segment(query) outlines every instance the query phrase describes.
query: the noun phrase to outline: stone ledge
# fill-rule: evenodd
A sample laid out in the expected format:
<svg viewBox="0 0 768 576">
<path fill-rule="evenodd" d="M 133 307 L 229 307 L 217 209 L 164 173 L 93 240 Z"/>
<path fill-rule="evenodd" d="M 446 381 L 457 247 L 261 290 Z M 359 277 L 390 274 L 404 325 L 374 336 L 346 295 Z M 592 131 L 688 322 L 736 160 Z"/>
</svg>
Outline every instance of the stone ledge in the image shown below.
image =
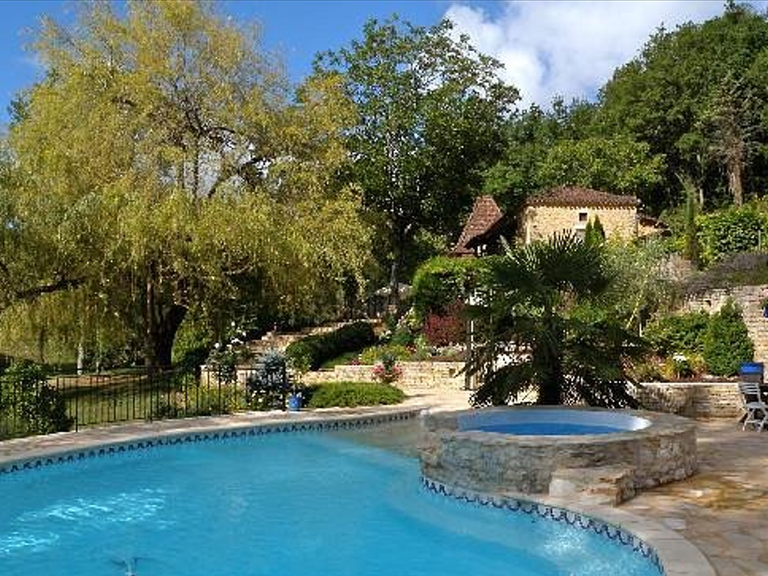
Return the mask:
<svg viewBox="0 0 768 576">
<path fill-rule="evenodd" d="M 609 466 L 627 467 L 633 470 L 631 488 L 626 488 L 627 493 L 686 478 L 695 473 L 698 467 L 695 422 L 672 415 L 641 411 L 620 411 L 628 415 L 649 420 L 651 425 L 643 429 L 599 435 L 545 436 L 523 436 L 474 430 L 459 430 L 459 419 L 478 412 L 460 411 L 429 415 L 426 419 L 428 434 L 421 450 L 423 475 L 443 483 L 471 490 L 493 493 L 509 491 L 527 494 L 548 494 L 554 471 L 565 468 L 595 468 Z M 486 409 L 486 413 L 522 410 L 551 410 L 553 407 L 507 407 Z M 558 406 L 558 410 L 597 411 L 602 409 Z"/>
<path fill-rule="evenodd" d="M 623 466 L 603 466 L 592 468 L 562 468 L 555 470 L 552 474 L 548 492 L 551 497 L 575 497 L 580 500 L 591 501 L 615 506 L 631 498 L 636 494 L 633 480 L 634 471 L 631 467 Z"/>
</svg>

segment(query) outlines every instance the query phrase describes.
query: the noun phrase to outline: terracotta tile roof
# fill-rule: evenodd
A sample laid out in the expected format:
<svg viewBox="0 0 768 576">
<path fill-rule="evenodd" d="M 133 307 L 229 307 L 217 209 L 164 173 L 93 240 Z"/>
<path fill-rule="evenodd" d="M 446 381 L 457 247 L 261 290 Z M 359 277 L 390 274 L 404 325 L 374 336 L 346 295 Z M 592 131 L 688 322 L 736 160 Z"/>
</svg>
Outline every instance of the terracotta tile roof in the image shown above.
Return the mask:
<svg viewBox="0 0 768 576">
<path fill-rule="evenodd" d="M 450 254 L 456 256 L 475 254 L 471 247 L 472 241 L 476 238 L 483 235 L 495 226 L 503 219 L 503 215 L 500 209 L 491 196 L 481 196 L 476 199 L 471 213 L 456 244 Z"/>
<path fill-rule="evenodd" d="M 592 189 L 576 186 L 560 186 L 528 198 L 527 205 L 532 206 L 569 206 L 573 207 L 592 206 L 623 207 L 638 207 L 639 201 L 635 195 L 618 195 Z"/>
</svg>

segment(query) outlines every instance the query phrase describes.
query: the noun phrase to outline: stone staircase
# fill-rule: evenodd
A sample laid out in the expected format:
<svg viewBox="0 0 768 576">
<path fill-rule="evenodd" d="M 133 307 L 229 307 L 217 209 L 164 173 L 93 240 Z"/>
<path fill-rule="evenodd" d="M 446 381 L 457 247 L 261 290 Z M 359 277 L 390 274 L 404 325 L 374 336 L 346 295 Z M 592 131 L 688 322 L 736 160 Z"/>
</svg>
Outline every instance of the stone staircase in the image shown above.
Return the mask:
<svg viewBox="0 0 768 576">
<path fill-rule="evenodd" d="M 284 352 L 290 344 L 307 336 L 321 334 L 333 331 L 348 323 L 346 322 L 339 322 L 332 324 L 308 328 L 295 332 L 287 332 L 283 333 L 272 331 L 268 332 L 259 339 L 249 341 L 245 345 L 256 355 L 273 350 Z"/>
<path fill-rule="evenodd" d="M 764 362 L 768 361 L 768 318 L 765 317 L 758 298 L 758 302 L 750 302 L 746 305 L 742 304 L 743 308 L 742 312 L 744 321 L 748 329 L 749 335 L 753 342 L 755 347 L 754 359 L 760 362 Z"/>
</svg>

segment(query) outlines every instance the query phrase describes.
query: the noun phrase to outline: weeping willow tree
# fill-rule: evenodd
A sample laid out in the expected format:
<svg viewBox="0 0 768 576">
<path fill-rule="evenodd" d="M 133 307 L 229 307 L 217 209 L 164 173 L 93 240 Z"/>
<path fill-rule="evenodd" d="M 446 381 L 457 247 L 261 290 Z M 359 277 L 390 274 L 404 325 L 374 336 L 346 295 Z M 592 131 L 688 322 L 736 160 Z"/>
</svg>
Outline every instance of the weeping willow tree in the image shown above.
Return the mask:
<svg viewBox="0 0 768 576">
<path fill-rule="evenodd" d="M 247 293 L 252 305 L 276 314 L 302 314 L 328 302 L 340 280 L 354 277 L 362 285 L 361 272 L 369 256 L 369 232 L 360 219 L 357 191 L 335 187 L 334 175 L 349 161 L 339 136 L 354 114 L 335 76 L 314 79 L 292 92 L 275 60 L 259 48 L 257 27 L 240 25 L 220 14 L 211 2 L 128 2 L 124 16 L 107 3 L 81 4 L 76 23 L 68 28 L 48 19 L 43 22 L 33 49 L 48 71 L 44 79 L 24 93 L 14 108 L 0 202 L 0 285 L 3 307 L 65 290 L 80 290 L 141 337 L 148 366 L 168 366 L 175 335 L 189 309 L 223 309 Z"/>
</svg>

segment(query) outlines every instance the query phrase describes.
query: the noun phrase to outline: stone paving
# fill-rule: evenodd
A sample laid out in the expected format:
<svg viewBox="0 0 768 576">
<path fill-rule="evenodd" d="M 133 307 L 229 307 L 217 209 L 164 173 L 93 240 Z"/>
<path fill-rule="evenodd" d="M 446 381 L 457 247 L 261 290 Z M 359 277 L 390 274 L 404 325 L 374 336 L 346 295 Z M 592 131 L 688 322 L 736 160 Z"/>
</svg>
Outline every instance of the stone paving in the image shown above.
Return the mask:
<svg viewBox="0 0 768 576">
<path fill-rule="evenodd" d="M 768 576 L 768 432 L 758 433 L 750 431 L 743 432 L 735 420 L 715 420 L 698 422 L 699 474 L 685 481 L 667 485 L 643 493 L 621 506 L 622 510 L 660 521 L 681 534 L 698 547 L 708 558 L 720 576 Z"/>
</svg>

